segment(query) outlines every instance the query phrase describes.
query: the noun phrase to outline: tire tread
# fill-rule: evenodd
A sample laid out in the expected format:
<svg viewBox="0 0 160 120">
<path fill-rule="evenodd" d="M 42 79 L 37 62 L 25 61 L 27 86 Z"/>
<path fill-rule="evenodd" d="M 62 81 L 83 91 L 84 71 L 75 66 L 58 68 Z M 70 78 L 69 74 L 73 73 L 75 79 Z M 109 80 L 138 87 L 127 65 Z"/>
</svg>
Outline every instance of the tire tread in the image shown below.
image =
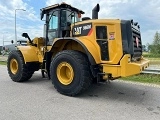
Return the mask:
<svg viewBox="0 0 160 120">
<path fill-rule="evenodd" d="M 51 69 L 53 68 L 54 60 L 60 55 L 67 54 L 75 58 L 80 65 L 82 78 L 80 84 L 76 89 L 69 93 L 66 93 L 60 90 L 55 86 L 57 85 L 54 85 L 54 86 L 59 93 L 64 94 L 70 96 L 74 96 L 81 93 L 87 89 L 88 89 L 92 82 L 92 76 L 90 70 L 90 64 L 87 57 L 84 53 L 78 51 L 70 50 L 66 50 L 59 52 L 54 58 L 51 64 Z"/>
<path fill-rule="evenodd" d="M 11 51 L 8 57 L 7 64 L 8 73 L 11 79 L 15 82 L 21 82 L 29 80 L 32 76 L 34 72 L 35 71 L 29 71 L 24 61 L 24 59 L 22 53 L 18 50 L 14 50 L 12 51 Z M 21 71 L 17 76 L 16 78 L 11 72 L 10 69 L 10 57 L 12 56 L 16 56 L 19 61 L 20 62 L 17 64 L 21 64 L 22 68 L 21 67 L 22 70 Z"/>
</svg>

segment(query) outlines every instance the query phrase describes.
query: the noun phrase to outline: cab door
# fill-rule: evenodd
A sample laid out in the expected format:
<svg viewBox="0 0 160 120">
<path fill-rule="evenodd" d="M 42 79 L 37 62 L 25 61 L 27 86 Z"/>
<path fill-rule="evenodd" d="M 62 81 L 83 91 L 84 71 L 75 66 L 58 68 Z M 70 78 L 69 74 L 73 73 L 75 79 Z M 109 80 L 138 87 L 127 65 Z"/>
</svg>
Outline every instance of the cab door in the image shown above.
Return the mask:
<svg viewBox="0 0 160 120">
<path fill-rule="evenodd" d="M 48 31 L 48 35 L 49 43 L 52 44 L 54 39 L 59 37 L 59 26 L 58 25 L 59 21 L 58 17 L 59 19 L 59 13 L 58 15 L 59 11 L 55 11 L 49 14 L 49 22 Z"/>
</svg>

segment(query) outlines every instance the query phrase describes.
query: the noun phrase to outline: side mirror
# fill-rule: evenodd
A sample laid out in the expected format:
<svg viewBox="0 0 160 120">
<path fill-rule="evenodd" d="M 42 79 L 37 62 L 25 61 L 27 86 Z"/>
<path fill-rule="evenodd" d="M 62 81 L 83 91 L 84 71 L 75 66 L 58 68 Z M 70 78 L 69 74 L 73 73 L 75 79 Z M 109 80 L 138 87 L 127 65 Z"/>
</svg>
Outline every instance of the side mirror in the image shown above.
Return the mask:
<svg viewBox="0 0 160 120">
<path fill-rule="evenodd" d="M 22 37 L 28 38 L 29 37 L 27 33 L 22 33 Z"/>
<path fill-rule="evenodd" d="M 28 38 L 28 39 L 31 44 L 33 44 L 31 39 L 30 38 L 27 33 L 22 33 L 22 37 Z"/>
</svg>

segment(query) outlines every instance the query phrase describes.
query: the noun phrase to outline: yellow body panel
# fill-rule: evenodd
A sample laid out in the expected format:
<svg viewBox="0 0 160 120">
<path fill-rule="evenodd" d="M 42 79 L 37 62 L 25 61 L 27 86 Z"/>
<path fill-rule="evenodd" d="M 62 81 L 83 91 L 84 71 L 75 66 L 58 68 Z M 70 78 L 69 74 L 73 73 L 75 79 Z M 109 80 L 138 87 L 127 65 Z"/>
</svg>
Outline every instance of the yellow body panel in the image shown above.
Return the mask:
<svg viewBox="0 0 160 120">
<path fill-rule="evenodd" d="M 76 38 L 78 39 L 82 42 L 84 46 L 88 49 L 89 53 L 91 53 L 91 54 L 93 57 L 96 63 L 98 64 L 102 62 L 101 60 L 101 56 L 99 50 L 100 52 L 100 49 L 97 43 L 95 42 L 97 41 L 94 41 L 88 40 L 88 37 L 78 37 L 80 38 Z"/>
<path fill-rule="evenodd" d="M 36 52 L 36 47 L 32 46 L 17 46 L 17 49 L 20 50 L 23 56 L 25 62 L 32 62 L 39 61 L 38 54 L 37 50 Z"/>
<path fill-rule="evenodd" d="M 132 75 L 138 74 L 143 70 L 149 66 L 149 60 L 142 59 L 141 61 L 137 62 L 129 62 L 128 60 L 130 57 L 130 55 L 123 55 L 125 56 L 121 59 L 120 64 L 121 65 L 113 65 L 105 64 L 101 64 L 103 68 L 103 72 L 108 74 L 112 74 L 113 79 L 119 77 L 126 77 Z"/>
<path fill-rule="evenodd" d="M 73 41 L 74 40 L 68 42 L 67 38 L 59 41 L 56 38 L 53 43 L 54 45 L 54 49 L 52 49 L 52 52 L 56 53 L 57 52 L 62 51 L 64 49 L 73 50 L 77 50 L 83 52 L 85 52 L 84 48 L 80 45 L 82 44 L 77 43 L 79 42 Z M 77 37 L 73 38 L 76 39 L 82 43 L 85 48 L 89 51 L 95 60 L 97 64 L 101 63 L 100 52 L 98 51 L 100 51 L 99 47 L 96 42 L 97 41 L 91 41 L 90 38 L 89 40 L 87 36 L 82 36 L 84 37 Z"/>
<path fill-rule="evenodd" d="M 44 45 L 44 39 L 42 38 L 34 38 L 33 43 L 34 44 L 38 45 L 36 47 L 34 46 L 29 45 L 27 46 L 17 46 L 17 49 L 20 50 L 23 56 L 25 63 L 28 62 L 38 62 L 42 63 L 43 61 L 43 55 L 44 57 L 43 53 L 47 50 L 46 49 Z"/>
<path fill-rule="evenodd" d="M 93 20 L 85 21 L 81 22 L 80 24 L 84 24 L 87 23 L 92 22 L 92 26 L 93 30 L 90 36 L 86 36 L 74 37 L 77 39 L 81 41 L 85 46 L 91 54 L 95 60 L 95 61 L 97 64 L 101 63 L 114 64 L 118 64 L 118 63 L 121 58 L 123 54 L 122 47 L 122 42 L 121 37 L 122 39 L 121 32 L 120 20 L 104 19 L 99 19 L 97 20 Z M 105 41 L 108 41 L 108 46 L 109 58 L 111 58 L 107 61 L 105 61 L 101 60 L 101 55 L 99 45 L 97 43 L 96 38 L 96 34 L 95 27 L 98 26 L 104 26 L 106 25 L 107 27 L 107 33 L 108 39 Z M 113 40 L 109 40 L 110 33 L 114 33 L 115 39 Z M 78 23 L 74 25 L 78 25 L 79 23 Z"/>
</svg>

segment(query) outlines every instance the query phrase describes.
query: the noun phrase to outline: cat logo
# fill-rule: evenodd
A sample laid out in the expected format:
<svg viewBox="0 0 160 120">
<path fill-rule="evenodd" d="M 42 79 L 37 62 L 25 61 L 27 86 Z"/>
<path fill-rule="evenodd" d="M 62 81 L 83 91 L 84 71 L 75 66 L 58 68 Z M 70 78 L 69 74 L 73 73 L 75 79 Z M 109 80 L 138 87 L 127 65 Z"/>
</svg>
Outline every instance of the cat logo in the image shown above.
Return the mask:
<svg viewBox="0 0 160 120">
<path fill-rule="evenodd" d="M 76 27 L 75 29 L 74 27 L 74 32 L 75 30 L 74 34 L 76 35 L 80 35 L 81 33 L 82 27 Z"/>
<path fill-rule="evenodd" d="M 84 23 L 86 24 L 75 25 L 72 29 L 73 36 L 79 37 L 82 36 L 87 36 L 91 34 L 92 32 L 92 23 Z"/>
</svg>

